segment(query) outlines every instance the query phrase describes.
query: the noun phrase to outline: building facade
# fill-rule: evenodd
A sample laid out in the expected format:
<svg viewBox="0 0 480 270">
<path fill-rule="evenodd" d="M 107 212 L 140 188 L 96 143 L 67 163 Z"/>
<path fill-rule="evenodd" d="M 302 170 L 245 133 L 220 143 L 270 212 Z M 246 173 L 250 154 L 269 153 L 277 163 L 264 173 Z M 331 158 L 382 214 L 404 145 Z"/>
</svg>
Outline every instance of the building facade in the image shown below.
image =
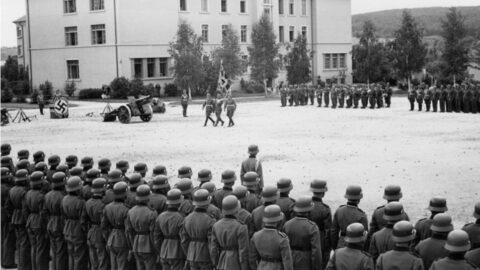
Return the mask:
<svg viewBox="0 0 480 270">
<path fill-rule="evenodd" d="M 19 43 L 23 43 L 24 54 L 30 53 L 31 62 L 25 63 L 30 67 L 32 83 L 34 88 L 48 79 L 54 87 L 62 90 L 66 82 L 74 81 L 79 89 L 100 87 L 111 82 L 115 77 L 124 76 L 128 78 L 140 77 L 146 84 L 160 84 L 162 88 L 166 84 L 172 82 L 172 61 L 168 52 L 169 44 L 175 37 L 178 23 L 183 20 L 189 22 L 199 36 L 203 36 L 205 54 L 221 45 L 222 29 L 230 24 L 238 31 L 243 58 L 248 58 L 248 48 L 251 44 L 250 36 L 253 25 L 265 12 L 271 17 L 278 41 L 281 45 L 281 54 L 286 55 L 288 46 L 299 33 L 306 36 L 309 49 L 312 53 L 312 81 L 331 79 L 337 79 L 351 83 L 351 0 L 141 0 L 132 1 L 126 0 L 27 0 L 27 13 L 24 24 L 30 35 L 19 36 Z M 284 81 L 286 76 L 283 69 L 276 81 Z M 27 36 L 31 37 L 29 42 L 25 42 Z"/>
</svg>

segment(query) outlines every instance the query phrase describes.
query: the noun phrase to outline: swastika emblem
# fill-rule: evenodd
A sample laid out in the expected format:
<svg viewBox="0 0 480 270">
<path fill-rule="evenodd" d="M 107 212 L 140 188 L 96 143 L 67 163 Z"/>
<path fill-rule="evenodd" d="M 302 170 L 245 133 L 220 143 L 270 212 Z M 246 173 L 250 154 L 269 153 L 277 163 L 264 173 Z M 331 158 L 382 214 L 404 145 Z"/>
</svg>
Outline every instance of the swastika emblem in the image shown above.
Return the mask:
<svg viewBox="0 0 480 270">
<path fill-rule="evenodd" d="M 55 113 L 61 116 L 68 116 L 68 101 L 67 101 L 63 98 L 57 98 L 54 102 L 54 109 Z"/>
</svg>

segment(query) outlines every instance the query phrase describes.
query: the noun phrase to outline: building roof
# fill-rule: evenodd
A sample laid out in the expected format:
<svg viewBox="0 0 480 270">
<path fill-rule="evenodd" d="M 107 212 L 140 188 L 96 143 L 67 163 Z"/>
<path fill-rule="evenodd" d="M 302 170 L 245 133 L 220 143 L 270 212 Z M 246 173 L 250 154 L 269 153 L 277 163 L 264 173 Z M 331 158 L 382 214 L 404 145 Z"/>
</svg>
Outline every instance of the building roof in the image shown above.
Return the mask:
<svg viewBox="0 0 480 270">
<path fill-rule="evenodd" d="M 26 15 L 23 16 L 19 18 L 12 22 L 14 23 L 18 23 L 27 21 L 26 20 Z"/>
</svg>

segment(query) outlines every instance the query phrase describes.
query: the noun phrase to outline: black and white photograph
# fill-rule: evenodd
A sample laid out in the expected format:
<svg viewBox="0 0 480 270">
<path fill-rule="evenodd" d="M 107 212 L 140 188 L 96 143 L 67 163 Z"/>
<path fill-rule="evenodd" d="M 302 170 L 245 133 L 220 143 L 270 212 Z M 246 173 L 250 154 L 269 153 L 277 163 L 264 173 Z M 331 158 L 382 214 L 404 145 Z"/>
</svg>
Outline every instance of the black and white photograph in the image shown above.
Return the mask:
<svg viewBox="0 0 480 270">
<path fill-rule="evenodd" d="M 1 269 L 34 270 L 480 270 L 480 0 L 1 0 L 1 232 L 0 255 Z"/>
</svg>

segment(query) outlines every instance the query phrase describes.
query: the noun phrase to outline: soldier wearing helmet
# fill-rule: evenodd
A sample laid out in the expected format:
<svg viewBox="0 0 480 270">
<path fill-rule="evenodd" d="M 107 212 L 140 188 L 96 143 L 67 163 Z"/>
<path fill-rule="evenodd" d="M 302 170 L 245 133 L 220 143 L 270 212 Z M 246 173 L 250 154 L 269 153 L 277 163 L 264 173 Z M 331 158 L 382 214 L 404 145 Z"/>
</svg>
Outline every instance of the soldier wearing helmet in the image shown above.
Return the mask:
<svg viewBox="0 0 480 270">
<path fill-rule="evenodd" d="M 259 147 L 256 145 L 249 145 L 248 150 L 249 158 L 243 161 L 241 165 L 240 178 L 242 182 L 243 183 L 245 176 L 246 173 L 251 172 L 255 172 L 257 175 L 259 180 L 258 185 L 258 189 L 257 193 L 259 194 L 263 188 L 264 184 L 263 177 L 263 173 L 262 164 L 260 160 L 257 157 L 259 151 Z"/>
<path fill-rule="evenodd" d="M 125 203 L 127 207 L 131 208 L 136 205 L 137 201 L 136 200 L 136 192 L 138 187 L 143 184 L 142 180 L 142 176 L 138 173 L 134 173 L 128 177 L 128 183 L 129 187 L 126 198 Z"/>
<path fill-rule="evenodd" d="M 14 228 L 11 223 L 13 209 L 9 208 L 10 203 L 8 199 L 9 197 L 9 193 L 13 185 L 12 176 L 10 171 L 7 167 L 2 167 L 1 170 L 1 237 L 3 246 L 8 248 L 2 248 L 2 252 L 1 257 L 2 267 L 7 268 L 16 268 L 17 266 L 15 263 L 15 250 L 16 244 L 15 233 Z"/>
<path fill-rule="evenodd" d="M 129 164 L 128 161 L 124 160 L 121 160 L 116 163 L 116 168 L 122 171 L 123 176 L 126 176 L 126 174 L 129 168 Z"/>
<path fill-rule="evenodd" d="M 53 174 L 56 172 L 57 168 L 60 164 L 61 160 L 59 156 L 57 155 L 53 155 L 48 158 L 48 164 L 50 167 L 48 172 L 46 176 L 46 180 L 51 183 L 52 181 Z"/>
<path fill-rule="evenodd" d="M 154 177 L 151 184 L 152 194 L 150 198 L 149 205 L 152 209 L 156 210 L 158 215 L 167 210 L 167 193 L 170 188 L 167 177 L 163 175 L 159 175 Z"/>
<path fill-rule="evenodd" d="M 425 218 L 421 219 L 415 224 L 416 236 L 414 241 L 414 245 L 418 244 L 422 240 L 429 238 L 431 235 L 431 231 L 430 229 L 433 222 L 433 219 L 437 214 L 446 212 L 448 210 L 447 203 L 446 199 L 442 197 L 433 197 L 429 202 L 428 210 L 430 210 L 431 214 L 430 218 Z"/>
<path fill-rule="evenodd" d="M 92 188 L 92 184 L 95 179 L 100 177 L 100 171 L 94 168 L 92 168 L 88 170 L 85 175 L 84 184 L 82 188 L 81 195 L 84 199 L 84 200 L 88 201 L 92 196 L 93 194 L 91 190 Z"/>
<path fill-rule="evenodd" d="M 105 196 L 104 196 L 103 200 L 106 205 L 112 202 L 115 198 L 114 191 L 113 189 L 115 184 L 121 181 L 125 181 L 122 175 L 122 173 L 119 169 L 115 169 L 110 171 L 109 171 L 107 179 L 107 188 L 105 192 Z"/>
<path fill-rule="evenodd" d="M 476 249 L 480 248 L 480 202 L 477 202 L 474 206 L 473 217 L 476 219 L 474 223 L 469 223 L 465 225 L 462 229 L 462 230 L 466 231 L 469 236 L 472 247 L 472 249 Z"/>
<path fill-rule="evenodd" d="M 24 160 L 24 159 L 28 160 L 29 158 L 30 153 L 29 152 L 27 149 L 23 149 L 17 152 L 18 161 L 19 160 Z"/>
<path fill-rule="evenodd" d="M 78 162 L 78 157 L 74 155 L 70 155 L 66 157 L 65 161 L 67 165 L 70 168 L 68 169 L 72 169 L 72 168 L 77 166 Z"/>
<path fill-rule="evenodd" d="M 473 270 L 478 268 L 465 259 L 465 255 L 467 251 L 471 248 L 471 244 L 469 240 L 468 234 L 462 230 L 453 230 L 448 234 L 447 241 L 445 245 L 445 249 L 449 252 L 448 257 L 440 259 L 434 262 L 433 263 L 430 269 L 435 270 L 460 269 L 465 270 Z"/>
<path fill-rule="evenodd" d="M 104 178 L 97 178 L 93 180 L 91 188 L 92 196 L 91 198 L 87 200 L 85 206 L 87 222 L 89 226 L 88 237 L 87 243 L 89 248 L 89 254 L 90 264 L 92 269 L 107 270 L 109 269 L 109 257 L 106 248 L 106 244 L 101 227 L 101 216 L 105 207 L 103 199 L 105 193 L 107 182 Z"/>
<path fill-rule="evenodd" d="M 139 173 L 144 179 L 146 176 L 147 171 L 148 173 L 148 167 L 146 163 L 141 162 L 136 164 L 135 163 L 134 169 L 134 173 Z"/>
<path fill-rule="evenodd" d="M 8 168 L 11 172 L 15 172 L 15 167 L 13 163 L 12 158 L 9 156 L 3 156 L 1 159 L 1 167 Z"/>
<path fill-rule="evenodd" d="M 244 176 L 243 180 L 242 181 L 242 185 L 246 187 L 247 188 L 249 192 L 245 200 L 245 204 L 244 208 L 248 211 L 251 212 L 256 208 L 262 204 L 260 196 L 258 194 L 258 186 L 259 178 L 257 173 L 253 172 L 247 172 Z"/>
<path fill-rule="evenodd" d="M 292 182 L 290 179 L 286 178 L 281 178 L 281 179 L 277 181 L 277 186 L 279 193 L 279 197 L 276 203 L 278 205 L 279 205 L 282 210 L 284 214 L 285 218 L 286 221 L 290 220 L 293 216 L 293 208 L 295 204 L 295 200 L 289 197 L 289 193 L 293 188 Z"/>
<path fill-rule="evenodd" d="M 254 231 L 256 232 L 262 229 L 264 225 L 263 222 L 264 209 L 268 206 L 274 204 L 275 204 L 279 197 L 279 195 L 277 187 L 273 186 L 266 186 L 262 191 L 262 199 L 264 203 L 256 208 L 252 211 L 252 218 L 254 226 Z M 282 225 L 285 221 L 284 219 Z M 284 215 L 281 216 L 284 218 Z"/>
<path fill-rule="evenodd" d="M 93 168 L 94 162 L 93 158 L 89 156 L 87 156 L 81 159 L 81 165 L 83 169 L 83 173 L 82 178 L 84 181 L 86 177 L 87 171 Z"/>
<path fill-rule="evenodd" d="M 321 242 L 323 265 L 324 269 L 326 265 L 330 256 L 330 252 L 332 248 L 330 241 L 330 231 L 332 224 L 332 216 L 330 207 L 322 201 L 325 195 L 328 190 L 327 186 L 327 182 L 323 180 L 314 179 L 310 184 L 310 190 L 313 194 L 312 198 L 313 204 L 313 208 L 310 214 L 310 219 L 316 223 L 319 229 Z"/>
<path fill-rule="evenodd" d="M 216 190 L 215 184 L 214 184 L 211 182 L 207 182 L 202 185 L 202 189 L 204 189 L 208 191 L 210 195 L 210 203 L 207 208 L 207 213 L 217 221 L 221 219 L 221 210 L 212 203 L 212 199 L 214 194 Z"/>
<path fill-rule="evenodd" d="M 11 149 L 11 145 L 7 143 L 3 143 L 2 145 L 1 143 L 1 157 L 8 156 L 10 155 Z"/>
<path fill-rule="evenodd" d="M 219 208 L 222 208 L 222 204 L 223 198 L 231 194 L 233 189 L 233 186 L 236 180 L 236 176 L 234 171 L 230 170 L 227 170 L 223 172 L 221 177 L 221 181 L 223 185 L 222 189 L 216 190 L 214 194 L 212 199 L 212 203 Z"/>
<path fill-rule="evenodd" d="M 240 204 L 240 209 L 239 209 L 237 214 L 236 215 L 237 219 L 247 226 L 248 231 L 249 235 L 249 240 L 253 235 L 254 231 L 252 217 L 250 212 L 245 209 L 246 199 L 248 197 L 249 193 L 248 189 L 244 186 L 236 186 L 232 191 L 232 195 L 233 195 L 239 200 Z"/>
<path fill-rule="evenodd" d="M 191 213 L 194 209 L 194 207 L 192 203 L 192 195 L 193 187 L 192 182 L 189 178 L 186 178 L 182 179 L 177 183 L 175 187 L 181 191 L 183 198 L 178 211 L 186 216 Z"/>
<path fill-rule="evenodd" d="M 111 161 L 107 158 L 103 158 L 99 160 L 98 164 L 98 168 L 100 171 L 101 177 L 105 179 L 108 179 L 108 174 L 110 170 L 111 166 Z"/>
</svg>

